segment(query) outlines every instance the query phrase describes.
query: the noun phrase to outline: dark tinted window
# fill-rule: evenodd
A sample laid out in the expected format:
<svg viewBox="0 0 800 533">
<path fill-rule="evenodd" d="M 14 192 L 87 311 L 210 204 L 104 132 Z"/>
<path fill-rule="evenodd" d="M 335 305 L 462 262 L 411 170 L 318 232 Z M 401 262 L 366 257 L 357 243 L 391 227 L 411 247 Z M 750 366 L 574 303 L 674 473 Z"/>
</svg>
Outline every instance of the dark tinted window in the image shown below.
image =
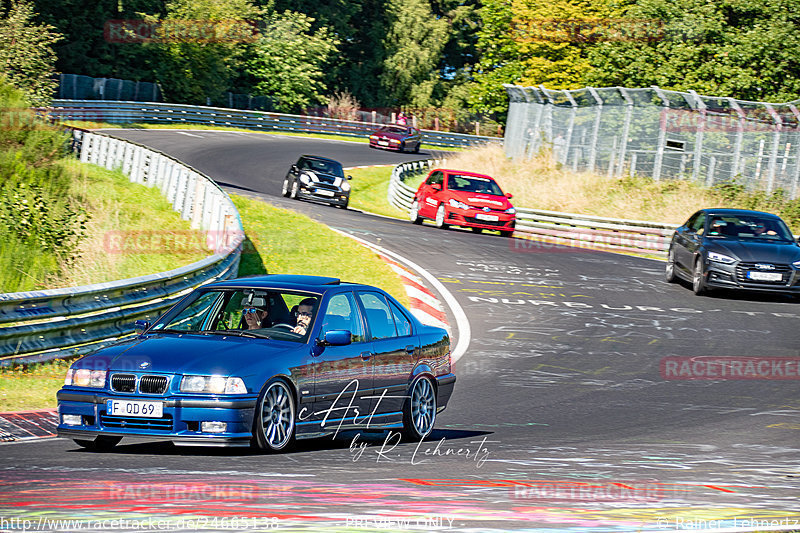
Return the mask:
<svg viewBox="0 0 800 533">
<path fill-rule="evenodd" d="M 448 176 L 448 189 L 453 190 L 488 194 L 500 196 L 504 194 L 499 187 L 494 181 L 489 179 L 462 175 L 452 174 Z"/>
<path fill-rule="evenodd" d="M 410 322 L 403 313 L 394 302 L 389 301 L 395 323 L 396 329 L 399 337 L 411 335 L 412 331 L 411 324 Z"/>
<path fill-rule="evenodd" d="M 393 317 L 385 298 L 381 295 L 374 293 L 359 293 L 359 297 L 364 307 L 367 321 L 371 335 L 373 340 L 395 337 L 397 336 Z"/>
<path fill-rule="evenodd" d="M 708 236 L 719 238 L 783 242 L 793 242 L 793 237 L 790 231 L 783 221 L 779 219 L 757 215 L 719 215 L 711 217 Z"/>
<path fill-rule="evenodd" d="M 443 182 L 443 172 L 439 171 L 436 171 L 431 174 L 426 182 L 430 185 L 438 184 L 442 184 Z"/>
<path fill-rule="evenodd" d="M 333 296 L 330 300 L 323 320 L 322 327 L 321 338 L 324 338 L 324 334 L 328 331 L 337 330 L 349 330 L 351 333 L 351 340 L 353 343 L 362 342 L 365 340 L 363 325 L 354 299 L 352 293 L 346 293 Z"/>
<path fill-rule="evenodd" d="M 344 177 L 343 169 L 340 163 L 330 160 L 322 160 L 307 158 L 302 158 L 298 164 L 298 168 L 302 170 L 311 170 L 317 172 L 334 175 L 335 176 Z"/>
<path fill-rule="evenodd" d="M 694 216 L 687 222 L 687 226 L 690 232 L 695 233 L 699 231 L 704 226 L 705 220 L 705 213 L 699 213 Z"/>
</svg>

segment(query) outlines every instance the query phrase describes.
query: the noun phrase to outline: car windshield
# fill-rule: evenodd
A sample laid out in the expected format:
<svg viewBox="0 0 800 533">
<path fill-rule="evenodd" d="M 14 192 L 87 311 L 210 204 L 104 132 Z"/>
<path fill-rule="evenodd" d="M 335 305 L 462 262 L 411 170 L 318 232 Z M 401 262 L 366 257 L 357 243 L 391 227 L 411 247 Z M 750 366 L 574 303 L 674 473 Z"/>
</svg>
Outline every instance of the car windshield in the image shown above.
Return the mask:
<svg viewBox="0 0 800 533">
<path fill-rule="evenodd" d="M 448 177 L 448 189 L 453 190 L 488 194 L 502 196 L 503 194 L 498 185 L 491 179 L 472 176 L 450 174 Z"/>
<path fill-rule="evenodd" d="M 302 170 L 310 170 L 321 173 L 332 175 L 339 177 L 344 177 L 344 172 L 341 164 L 335 161 L 330 160 L 308 159 L 303 159 L 298 166 Z"/>
<path fill-rule="evenodd" d="M 768 242 L 794 242 L 794 238 L 785 223 L 781 219 L 751 215 L 716 215 L 710 217 L 708 236 L 717 239 L 725 239 L 748 240 Z"/>
<path fill-rule="evenodd" d="M 247 288 L 239 289 L 199 290 L 178 307 L 172 310 L 156 322 L 150 332 L 167 331 L 203 335 L 222 334 L 283 340 L 298 342 L 306 342 L 318 306 L 319 296 L 300 292 L 270 289 Z"/>
<path fill-rule="evenodd" d="M 379 131 L 383 133 L 385 133 L 406 134 L 408 131 L 408 129 L 403 127 L 392 126 L 388 126 L 380 129 Z"/>
</svg>

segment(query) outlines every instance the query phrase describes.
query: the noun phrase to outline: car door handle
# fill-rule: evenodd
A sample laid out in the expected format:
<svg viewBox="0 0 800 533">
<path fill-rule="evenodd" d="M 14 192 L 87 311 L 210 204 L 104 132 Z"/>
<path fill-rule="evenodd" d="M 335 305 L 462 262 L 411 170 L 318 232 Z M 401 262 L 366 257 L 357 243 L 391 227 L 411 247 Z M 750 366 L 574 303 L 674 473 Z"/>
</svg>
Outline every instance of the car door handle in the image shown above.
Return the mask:
<svg viewBox="0 0 800 533">
<path fill-rule="evenodd" d="M 361 352 L 360 357 L 365 361 L 370 359 L 374 354 L 368 351 L 364 351 L 366 352 Z"/>
</svg>

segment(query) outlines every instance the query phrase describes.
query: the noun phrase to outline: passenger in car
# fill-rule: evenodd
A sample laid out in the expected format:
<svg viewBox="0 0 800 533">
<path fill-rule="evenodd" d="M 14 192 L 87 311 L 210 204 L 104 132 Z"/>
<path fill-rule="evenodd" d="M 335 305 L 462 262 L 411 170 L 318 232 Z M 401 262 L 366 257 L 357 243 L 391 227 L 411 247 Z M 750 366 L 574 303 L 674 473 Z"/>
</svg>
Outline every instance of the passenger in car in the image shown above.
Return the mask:
<svg viewBox="0 0 800 533">
<path fill-rule="evenodd" d="M 314 298 L 306 298 L 299 303 L 295 312 L 294 311 L 295 319 L 295 326 L 293 332 L 301 335 L 305 335 L 310 324 L 311 323 L 312 313 L 315 302 Z"/>
</svg>

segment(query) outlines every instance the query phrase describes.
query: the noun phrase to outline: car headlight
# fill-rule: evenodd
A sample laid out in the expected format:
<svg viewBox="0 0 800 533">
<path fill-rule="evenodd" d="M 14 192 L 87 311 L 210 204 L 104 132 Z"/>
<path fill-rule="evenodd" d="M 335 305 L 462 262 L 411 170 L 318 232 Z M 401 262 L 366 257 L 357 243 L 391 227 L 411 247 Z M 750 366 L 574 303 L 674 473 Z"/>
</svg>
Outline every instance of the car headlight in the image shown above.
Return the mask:
<svg viewBox="0 0 800 533">
<path fill-rule="evenodd" d="M 348 192 L 351 190 L 351 186 L 349 182 L 346 180 L 342 183 L 341 187 L 342 191 L 347 192 Z"/>
<path fill-rule="evenodd" d="M 448 203 L 452 207 L 462 209 L 469 209 L 470 207 L 466 204 L 455 199 L 450 199 Z"/>
<path fill-rule="evenodd" d="M 241 378 L 235 377 L 227 377 L 214 375 L 210 376 L 196 375 L 187 375 L 182 378 L 180 388 L 180 392 L 208 393 L 219 394 L 243 394 L 247 392 L 246 386 Z"/>
<path fill-rule="evenodd" d="M 377 140 L 379 137 L 376 135 L 370 135 L 369 138 L 371 140 Z"/>
<path fill-rule="evenodd" d="M 398 144 L 402 141 L 395 139 L 390 139 L 390 142 L 396 144 Z"/>
<path fill-rule="evenodd" d="M 106 370 L 75 369 L 69 368 L 65 377 L 64 384 L 82 387 L 102 388 L 105 386 L 106 376 Z"/>
<path fill-rule="evenodd" d="M 507 208 L 504 212 L 508 214 L 514 214 L 516 213 L 516 209 L 513 207 Z"/>
<path fill-rule="evenodd" d="M 300 174 L 299 178 L 300 182 L 306 185 L 308 185 L 310 182 L 311 181 L 309 176 L 306 174 Z"/>
<path fill-rule="evenodd" d="M 800 268 L 800 260 L 796 260 L 798 261 L 795 261 L 791 264 L 796 268 Z"/>
<path fill-rule="evenodd" d="M 720 263 L 725 264 L 731 264 L 737 261 L 736 259 L 727 255 L 722 254 L 715 252 L 708 252 L 708 259 L 711 261 Z"/>
</svg>

